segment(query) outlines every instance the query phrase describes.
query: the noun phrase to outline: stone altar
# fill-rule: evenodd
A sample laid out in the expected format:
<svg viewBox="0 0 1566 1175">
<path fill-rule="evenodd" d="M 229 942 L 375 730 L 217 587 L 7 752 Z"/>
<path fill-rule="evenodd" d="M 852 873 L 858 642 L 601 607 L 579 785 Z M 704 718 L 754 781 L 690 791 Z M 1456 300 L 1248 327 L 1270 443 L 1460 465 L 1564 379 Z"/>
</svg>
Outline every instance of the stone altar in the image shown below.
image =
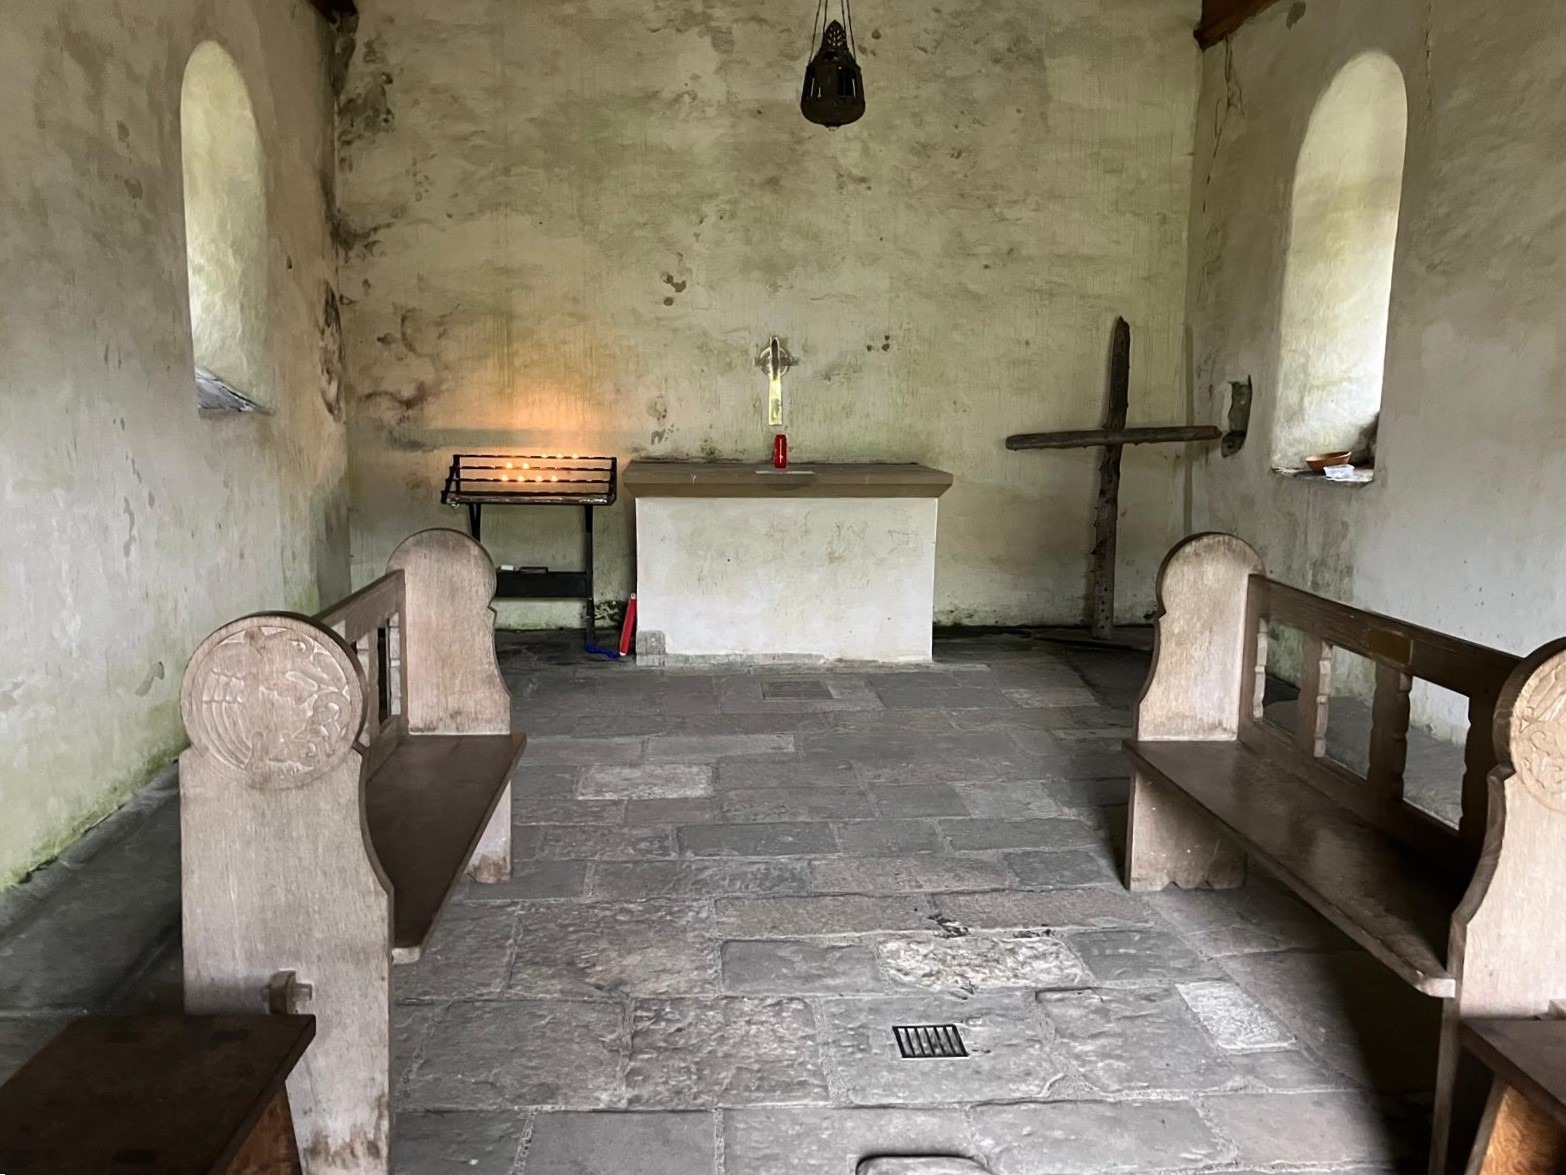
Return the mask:
<svg viewBox="0 0 1566 1175">
<path fill-rule="evenodd" d="M 938 499 L 954 481 L 949 473 L 916 464 L 803 464 L 780 470 L 754 464 L 635 461 L 625 469 L 621 484 L 636 499 L 638 621 L 637 654 L 642 664 L 724 661 L 829 661 L 929 662 L 931 653 Z"/>
</svg>

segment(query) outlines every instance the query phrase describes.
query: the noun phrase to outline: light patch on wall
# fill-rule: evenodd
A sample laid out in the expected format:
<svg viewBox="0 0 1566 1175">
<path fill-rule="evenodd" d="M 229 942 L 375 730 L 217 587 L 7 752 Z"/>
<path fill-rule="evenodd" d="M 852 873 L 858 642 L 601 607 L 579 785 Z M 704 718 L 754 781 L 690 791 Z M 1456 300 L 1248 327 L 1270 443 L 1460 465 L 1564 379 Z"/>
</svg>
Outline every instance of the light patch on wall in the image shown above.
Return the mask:
<svg viewBox="0 0 1566 1175">
<path fill-rule="evenodd" d="M 1286 470 L 1303 469 L 1307 455 L 1340 451 L 1351 452 L 1362 460 L 1373 448 L 1381 401 L 1393 265 L 1399 219 L 1408 116 L 1406 91 L 1400 67 L 1383 53 L 1359 55 L 1340 72 L 1316 106 L 1300 153 L 1293 188 L 1290 237 L 1282 301 L 1279 394 L 1273 437 L 1273 466 Z"/>
<path fill-rule="evenodd" d="M 247 88 L 234 59 L 214 41 L 198 45 L 187 66 L 181 97 L 181 132 L 191 324 L 195 366 L 257 405 L 267 406 L 272 399 L 267 302 L 267 265 L 268 233 L 260 140 Z"/>
</svg>

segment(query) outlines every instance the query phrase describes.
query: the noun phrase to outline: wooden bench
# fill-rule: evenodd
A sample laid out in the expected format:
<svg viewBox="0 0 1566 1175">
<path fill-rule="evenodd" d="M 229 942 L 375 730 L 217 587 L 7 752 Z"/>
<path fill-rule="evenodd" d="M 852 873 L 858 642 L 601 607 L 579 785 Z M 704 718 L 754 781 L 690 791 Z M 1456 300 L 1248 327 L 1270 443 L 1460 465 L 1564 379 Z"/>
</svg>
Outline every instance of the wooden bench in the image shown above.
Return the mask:
<svg viewBox="0 0 1566 1175">
<path fill-rule="evenodd" d="M 1162 564 L 1158 584 L 1159 613 L 1153 667 L 1137 710 L 1135 736 L 1125 744 L 1134 768 L 1125 880 L 1133 890 L 1239 886 L 1249 858 L 1273 874 L 1415 989 L 1445 1001 L 1430 1169 L 1459 1171 L 1483 1107 L 1482 1081 L 1457 1041 L 1459 1020 L 1476 1016 L 1526 1017 L 1541 1014 L 1566 993 L 1566 766 L 1566 642 L 1553 643 L 1522 659 L 1400 621 L 1329 601 L 1267 579 L 1255 550 L 1233 536 L 1205 533 L 1179 544 Z M 1470 727 L 1464 753 L 1461 823 L 1454 828 L 1406 802 L 1403 781 L 1413 679 L 1467 696 Z M 1368 770 L 1361 774 L 1327 757 L 1325 736 L 1334 647 L 1352 651 L 1374 663 L 1375 683 Z M 1269 627 L 1277 624 L 1302 633 L 1303 665 L 1294 730 L 1274 724 L 1263 710 Z"/>
<path fill-rule="evenodd" d="M 392 556 L 385 576 L 313 618 L 281 613 L 249 616 L 219 628 L 197 649 L 184 678 L 181 705 L 191 747 L 180 758 L 184 975 L 187 1011 L 240 1012 L 265 1008 L 276 972 L 294 972 L 302 999 L 282 1001 L 317 1016 L 318 1038 L 289 1086 L 307 1172 L 386 1172 L 390 1129 L 390 965 L 417 959 L 449 894 L 466 871 L 482 882 L 504 880 L 510 872 L 511 794 L 508 779 L 526 740 L 511 731 L 511 699 L 498 671 L 493 635 L 494 566 L 481 546 L 454 530 L 429 530 L 407 539 Z"/>
<path fill-rule="evenodd" d="M 297 1175 L 301 1168 L 284 1082 L 309 1045 L 314 1029 L 312 1016 L 229 1015 L 212 1016 L 149 1015 L 124 1017 L 92 1016 L 70 1023 L 0 1088 L 0 1171 L 8 1175 L 100 1175 L 144 1171 L 161 1175 Z"/>
<path fill-rule="evenodd" d="M 1543 1021 L 1511 1020 L 1477 1020 L 1462 1025 L 1462 1045 L 1495 1076 L 1467 1169 L 1469 1175 L 1559 1175 L 1566 1170 L 1566 1020 Z"/>
</svg>

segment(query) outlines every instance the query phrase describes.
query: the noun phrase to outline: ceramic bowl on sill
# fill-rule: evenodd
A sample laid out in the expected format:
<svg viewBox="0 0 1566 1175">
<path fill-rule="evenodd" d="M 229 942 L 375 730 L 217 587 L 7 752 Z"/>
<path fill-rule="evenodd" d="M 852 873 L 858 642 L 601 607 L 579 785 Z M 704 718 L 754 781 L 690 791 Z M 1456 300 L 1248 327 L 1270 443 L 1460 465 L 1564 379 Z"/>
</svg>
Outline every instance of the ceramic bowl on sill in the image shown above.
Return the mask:
<svg viewBox="0 0 1566 1175">
<path fill-rule="evenodd" d="M 1318 474 L 1323 473 L 1329 467 L 1345 465 L 1349 463 L 1352 453 L 1347 451 L 1311 455 L 1305 458 L 1305 463 L 1310 470 Z"/>
</svg>

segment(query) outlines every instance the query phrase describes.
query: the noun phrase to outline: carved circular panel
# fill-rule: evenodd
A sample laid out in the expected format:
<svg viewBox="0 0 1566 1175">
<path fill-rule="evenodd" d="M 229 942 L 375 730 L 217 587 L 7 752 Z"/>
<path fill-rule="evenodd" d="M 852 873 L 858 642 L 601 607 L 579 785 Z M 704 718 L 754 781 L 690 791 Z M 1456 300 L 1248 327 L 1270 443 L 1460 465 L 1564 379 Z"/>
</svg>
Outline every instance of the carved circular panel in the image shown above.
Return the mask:
<svg viewBox="0 0 1566 1175">
<path fill-rule="evenodd" d="M 1517 776 L 1538 801 L 1557 811 L 1566 812 L 1566 657 L 1556 657 L 1534 672 L 1523 688 L 1512 710 L 1510 729 L 1510 759 Z"/>
<path fill-rule="evenodd" d="M 362 725 L 365 703 L 357 669 L 346 650 L 311 623 L 291 617 L 268 616 L 239 621 L 218 631 L 197 651 L 182 692 L 182 712 L 191 741 L 223 767 L 256 788 L 281 790 L 308 785 L 334 767 L 350 751 Z"/>
</svg>

